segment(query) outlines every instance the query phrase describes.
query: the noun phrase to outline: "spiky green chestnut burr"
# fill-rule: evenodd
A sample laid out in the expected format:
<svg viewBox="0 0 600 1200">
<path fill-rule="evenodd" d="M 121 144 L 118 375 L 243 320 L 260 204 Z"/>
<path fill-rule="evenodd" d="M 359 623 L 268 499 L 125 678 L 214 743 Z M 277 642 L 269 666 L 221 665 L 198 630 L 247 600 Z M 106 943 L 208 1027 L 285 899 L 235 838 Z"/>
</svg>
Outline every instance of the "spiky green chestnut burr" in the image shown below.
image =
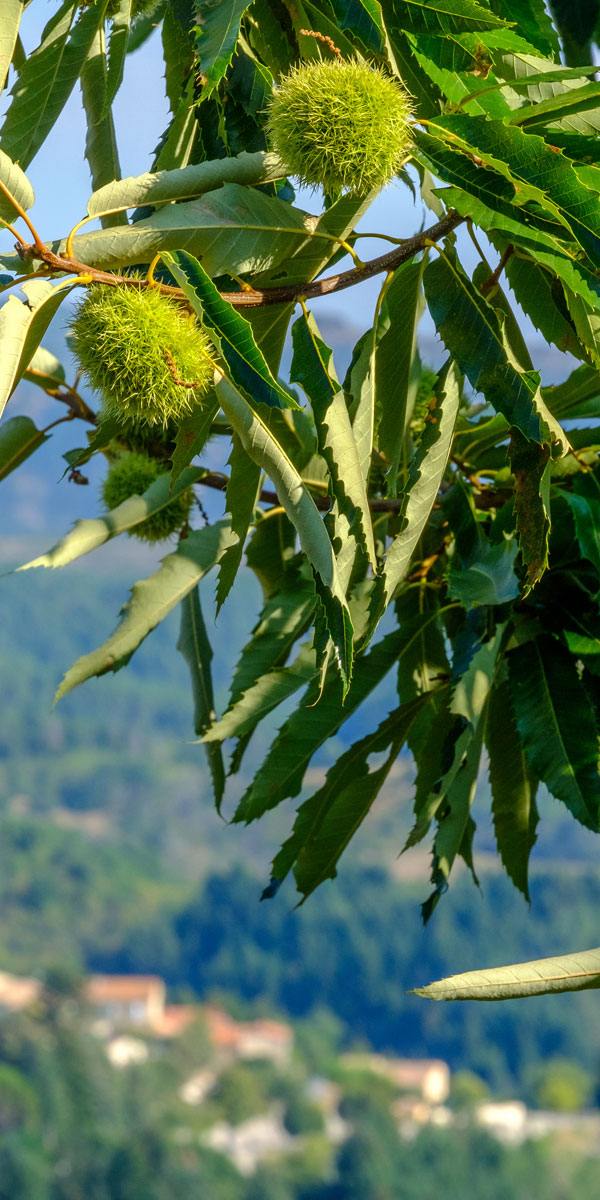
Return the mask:
<svg viewBox="0 0 600 1200">
<path fill-rule="evenodd" d="M 104 416 L 112 416 L 126 424 L 133 422 L 166 427 L 170 422 L 177 422 L 190 413 L 212 384 L 214 369 L 209 356 L 213 348 L 204 332 L 177 303 L 165 297 L 157 289 L 91 284 L 72 321 L 73 346 L 82 368 L 92 385 L 101 395 Z"/>
<path fill-rule="evenodd" d="M 118 440 L 123 442 L 131 451 L 140 451 L 160 459 L 164 463 L 169 461 L 173 452 L 178 431 L 178 424 L 171 422 L 165 426 L 151 426 L 139 422 L 120 422 L 121 429 Z"/>
<path fill-rule="evenodd" d="M 164 470 L 164 463 L 143 453 L 132 452 L 123 454 L 111 466 L 108 474 L 102 486 L 102 495 L 105 506 L 110 511 L 134 495 L 142 495 Z M 129 531 L 130 535 L 149 542 L 162 541 L 181 528 L 188 518 L 193 498 L 192 490 L 188 489 L 163 508 L 153 513 Z"/>
<path fill-rule="evenodd" d="M 410 145 L 411 100 L 406 90 L 381 69 L 355 60 L 344 61 L 334 60 L 306 64 L 294 69 L 280 81 L 270 105 L 267 127 L 274 148 L 286 165 L 289 174 L 298 176 L 305 185 L 321 185 L 329 193 L 342 190 L 362 195 L 386 185 L 398 171 Z"/>
</svg>

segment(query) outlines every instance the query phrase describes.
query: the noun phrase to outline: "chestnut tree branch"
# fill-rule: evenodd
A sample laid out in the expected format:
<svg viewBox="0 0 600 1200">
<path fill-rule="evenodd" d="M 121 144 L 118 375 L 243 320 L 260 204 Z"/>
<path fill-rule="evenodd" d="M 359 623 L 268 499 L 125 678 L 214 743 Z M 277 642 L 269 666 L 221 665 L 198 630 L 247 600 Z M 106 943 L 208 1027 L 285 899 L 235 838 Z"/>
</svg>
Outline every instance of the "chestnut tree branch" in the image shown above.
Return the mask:
<svg viewBox="0 0 600 1200">
<path fill-rule="evenodd" d="M 455 212 L 450 212 L 430 228 L 407 239 L 399 246 L 357 268 L 353 268 L 335 275 L 306 283 L 222 293 L 224 299 L 237 308 L 251 308 L 294 303 L 300 299 L 310 299 L 331 294 L 356 285 L 382 272 L 392 272 L 432 242 L 439 241 L 466 219 Z M 152 281 L 151 285 L 143 279 L 115 274 L 86 265 L 73 258 L 56 255 L 50 248 L 33 246 L 17 247 L 20 257 L 42 259 L 50 271 L 89 277 L 91 281 L 113 286 L 128 286 L 140 289 L 151 286 L 178 300 L 185 300 L 183 291 L 176 287 Z"/>
</svg>

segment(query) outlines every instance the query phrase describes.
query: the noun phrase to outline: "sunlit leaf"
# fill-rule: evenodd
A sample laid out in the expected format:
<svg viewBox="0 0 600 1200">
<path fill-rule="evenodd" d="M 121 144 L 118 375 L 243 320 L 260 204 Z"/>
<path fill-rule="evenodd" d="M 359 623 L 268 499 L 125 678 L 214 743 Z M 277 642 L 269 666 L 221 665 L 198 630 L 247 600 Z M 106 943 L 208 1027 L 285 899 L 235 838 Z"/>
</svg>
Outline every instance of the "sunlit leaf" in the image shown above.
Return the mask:
<svg viewBox="0 0 600 1200">
<path fill-rule="evenodd" d="M 414 989 L 415 994 L 434 1000 L 479 1000 L 490 1001 L 590 989 L 600 987 L 600 949 L 594 949 L 547 959 L 455 975 L 421 988 Z"/>
<path fill-rule="evenodd" d="M 55 695 L 55 703 L 70 691 L 89 678 L 121 669 L 129 660 L 142 641 L 194 587 L 205 574 L 217 563 L 231 541 L 230 525 L 228 519 L 191 533 L 186 539 L 179 542 L 176 550 L 165 558 L 156 572 L 147 579 L 134 584 L 129 601 L 123 609 L 119 626 L 101 647 L 79 659 L 67 672 Z"/>
</svg>

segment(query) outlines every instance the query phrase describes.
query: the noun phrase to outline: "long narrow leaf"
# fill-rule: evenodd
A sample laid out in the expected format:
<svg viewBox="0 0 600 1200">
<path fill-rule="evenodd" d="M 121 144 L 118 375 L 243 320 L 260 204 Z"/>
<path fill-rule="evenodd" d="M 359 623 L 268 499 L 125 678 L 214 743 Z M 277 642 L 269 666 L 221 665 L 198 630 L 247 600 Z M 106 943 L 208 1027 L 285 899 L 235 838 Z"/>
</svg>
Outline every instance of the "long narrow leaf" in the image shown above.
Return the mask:
<svg viewBox="0 0 600 1200">
<path fill-rule="evenodd" d="M 300 316 L 292 328 L 294 351 L 290 379 L 303 387 L 310 400 L 315 418 L 320 450 L 328 465 L 334 494 L 341 512 L 345 514 L 352 526 L 354 514 L 358 514 L 359 538 L 371 563 L 376 567 L 376 551 L 365 483 L 360 458 L 343 392 L 335 374 L 332 353 L 322 340 L 312 314 Z"/>
<path fill-rule="evenodd" d="M 446 468 L 460 399 L 459 377 L 456 368 L 451 364 L 441 376 L 437 386 L 435 407 L 429 414 L 429 421 L 421 441 L 418 454 L 412 466 L 405 492 L 405 502 L 402 514 L 403 524 L 387 554 L 383 576 L 378 580 L 374 593 L 372 609 L 372 625 L 376 624 L 397 588 L 407 574 L 412 555 L 422 534 L 428 519 Z"/>
<path fill-rule="evenodd" d="M 77 80 L 104 14 L 106 0 L 97 0 L 82 11 L 78 0 L 66 0 L 45 27 L 40 44 L 24 62 L 11 94 L 12 98 L 2 129 L 0 144 L 3 151 L 24 168 L 28 166 L 49 133 L 67 101 Z"/>
<path fill-rule="evenodd" d="M 196 42 L 202 79 L 202 98 L 208 98 L 223 76 L 231 62 L 240 33 L 241 18 L 249 5 L 247 0 L 221 0 L 216 6 L 213 0 L 197 0 L 196 9 L 198 24 L 196 32 Z"/>
<path fill-rule="evenodd" d="M 598 830 L 600 808 L 600 775 L 598 769 L 597 735 L 586 692 L 579 678 L 574 659 L 555 639 L 545 636 L 519 646 L 508 655 L 510 681 L 517 727 L 527 758 L 536 774 L 547 786 L 550 792 L 564 803 L 582 824 L 594 830 Z"/>
<path fill-rule="evenodd" d="M 142 496 L 131 496 L 116 508 L 102 517 L 78 520 L 72 530 L 45 554 L 19 567 L 18 571 L 39 567 L 60 568 L 94 550 L 109 540 L 130 530 L 156 512 L 170 504 L 177 497 L 206 473 L 200 468 L 188 468 L 180 477 L 176 485 L 170 490 L 169 475 L 165 474 L 156 479 Z"/>
<path fill-rule="evenodd" d="M 536 783 L 528 766 L 516 726 L 509 686 L 504 682 L 490 692 L 485 738 L 489 757 L 489 774 L 492 793 L 492 811 L 496 841 L 499 853 L 508 875 L 528 901 L 528 865 L 530 853 L 536 839 L 537 812 L 535 803 Z"/>
<path fill-rule="evenodd" d="M 234 817 L 234 821 L 253 821 L 288 797 L 298 795 L 306 768 L 317 749 L 334 734 L 379 683 L 392 667 L 396 650 L 401 645 L 401 635 L 395 631 L 378 642 L 368 653 L 360 657 L 360 664 L 344 702 L 341 698 L 336 679 L 325 684 L 320 700 L 318 680 L 311 684 L 301 705 L 279 731 L 264 762 L 257 772 L 240 803 Z"/>
<path fill-rule="evenodd" d="M 24 0 L 3 0 L 2 9 L 0 13 L 0 92 L 4 88 L 8 71 L 11 63 L 18 36 L 20 23 L 24 7 Z"/>
<path fill-rule="evenodd" d="M 196 734 L 201 735 L 214 719 L 214 699 L 211 668 L 213 654 L 208 637 L 200 603 L 199 589 L 195 586 L 181 602 L 181 624 L 177 648 L 183 656 L 189 668 L 194 702 L 194 726 Z M 206 753 L 213 784 L 214 800 L 219 812 L 225 790 L 225 772 L 220 745 L 207 745 Z"/>
<path fill-rule="evenodd" d="M 83 104 L 86 115 L 87 131 L 85 151 L 90 170 L 93 188 L 100 188 L 109 181 L 119 179 L 121 172 L 114 124 L 110 104 L 106 103 L 107 87 L 107 72 L 106 39 L 104 28 L 100 27 L 97 32 L 82 70 L 80 79 Z M 127 224 L 125 214 L 120 213 L 101 217 L 102 226 L 106 228 Z"/>
<path fill-rule="evenodd" d="M 281 883 L 293 866 L 298 889 L 305 899 L 325 879 L 335 876 L 337 863 L 345 848 L 368 813 L 386 780 L 422 704 L 421 699 L 398 709 L 384 720 L 377 729 L 353 744 L 329 770 L 324 785 L 298 809 L 292 834 L 275 857 L 271 877 Z M 370 771 L 368 760 L 370 755 L 379 754 L 389 751 L 383 763 Z"/>
<path fill-rule="evenodd" d="M 252 153 L 243 152 L 236 157 L 208 161 L 173 170 L 165 170 L 111 182 L 94 192 L 87 203 L 87 212 L 90 217 L 113 211 L 191 199 L 229 183 L 250 185 L 268 182 L 282 177 L 285 169 L 278 156 L 269 152 L 260 151 Z"/>
<path fill-rule="evenodd" d="M 76 687 L 90 678 L 122 669 L 143 640 L 193 588 L 206 573 L 217 563 L 231 541 L 230 521 L 222 521 L 194 532 L 178 545 L 177 550 L 163 559 L 160 568 L 147 579 L 134 584 L 129 602 L 122 611 L 120 625 L 101 647 L 79 659 L 67 672 L 55 695 L 55 703 Z"/>
<path fill-rule="evenodd" d="M 222 377 L 216 385 L 219 399 L 224 411 L 237 433 L 246 451 L 274 483 L 280 502 L 298 533 L 301 545 L 314 571 L 320 597 L 325 613 L 328 631 L 333 643 L 345 691 L 349 685 L 352 673 L 352 628 L 344 589 L 340 581 L 333 547 L 322 519 L 298 472 L 260 417 L 254 412 L 228 380 Z"/>
<path fill-rule="evenodd" d="M 438 330 L 448 349 L 473 386 L 484 394 L 489 403 L 527 438 L 540 443 L 557 443 L 565 451 L 568 445 L 566 436 L 543 402 L 539 377 L 533 372 L 518 369 L 507 352 L 500 323 L 493 308 L 476 289 L 459 265 L 441 256 L 426 267 L 424 278 L 427 300 Z"/>
<path fill-rule="evenodd" d="M 216 337 L 217 344 L 236 385 L 243 389 L 251 403 L 259 402 L 276 407 L 294 407 L 297 403 L 284 390 L 273 376 L 254 338 L 251 325 L 233 306 L 223 299 L 212 281 L 196 258 L 183 250 L 163 257 L 205 328 Z"/>
<path fill-rule="evenodd" d="M 421 988 L 414 989 L 414 994 L 434 1000 L 476 1000 L 491 1001 L 600 988 L 600 948 L 562 956 L 485 970 L 473 971 L 449 977 Z"/>
</svg>

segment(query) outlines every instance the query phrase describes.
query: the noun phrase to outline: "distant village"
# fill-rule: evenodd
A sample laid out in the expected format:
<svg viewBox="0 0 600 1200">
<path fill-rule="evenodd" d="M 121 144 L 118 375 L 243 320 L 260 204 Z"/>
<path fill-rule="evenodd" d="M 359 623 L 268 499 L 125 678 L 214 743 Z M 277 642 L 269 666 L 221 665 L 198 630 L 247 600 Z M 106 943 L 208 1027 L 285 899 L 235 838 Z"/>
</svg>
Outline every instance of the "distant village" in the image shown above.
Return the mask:
<svg viewBox="0 0 600 1200">
<path fill-rule="evenodd" d="M 169 1004 L 165 982 L 158 976 L 91 975 L 84 981 L 83 998 L 89 1014 L 89 1032 L 103 1042 L 108 1060 L 117 1071 L 141 1066 L 157 1055 L 164 1044 L 181 1036 L 196 1023 L 204 1032 L 210 1049 L 209 1060 L 197 1065 L 190 1061 L 190 1072 L 178 1093 L 185 1105 L 201 1106 L 210 1096 L 222 1072 L 234 1062 L 267 1060 L 284 1072 L 292 1066 L 294 1051 L 294 1031 L 288 1023 L 270 1019 L 237 1020 L 215 1004 Z M 520 1100 L 486 1100 L 475 1102 L 469 1112 L 448 1105 L 452 1082 L 450 1068 L 445 1061 L 403 1058 L 368 1052 L 342 1053 L 338 1063 L 343 1070 L 367 1073 L 386 1079 L 396 1093 L 390 1107 L 401 1136 L 409 1140 L 424 1126 L 461 1127 L 472 1121 L 503 1144 L 516 1146 L 530 1139 L 576 1134 L 589 1152 L 600 1154 L 600 1112 L 562 1113 L 530 1109 Z M 242 1174 L 250 1175 L 260 1163 L 294 1150 L 299 1138 L 287 1132 L 276 1104 L 269 1111 L 234 1125 L 222 1120 L 208 1128 L 203 1135 L 205 1144 L 227 1156 Z M 332 1145 L 341 1144 L 352 1132 L 351 1126 L 339 1113 L 341 1090 L 339 1083 L 314 1075 L 306 1083 L 307 1098 L 322 1111 L 325 1135 Z M 33 1010 L 40 1000 L 43 986 L 39 980 L 0 971 L 0 1014 Z"/>
</svg>

